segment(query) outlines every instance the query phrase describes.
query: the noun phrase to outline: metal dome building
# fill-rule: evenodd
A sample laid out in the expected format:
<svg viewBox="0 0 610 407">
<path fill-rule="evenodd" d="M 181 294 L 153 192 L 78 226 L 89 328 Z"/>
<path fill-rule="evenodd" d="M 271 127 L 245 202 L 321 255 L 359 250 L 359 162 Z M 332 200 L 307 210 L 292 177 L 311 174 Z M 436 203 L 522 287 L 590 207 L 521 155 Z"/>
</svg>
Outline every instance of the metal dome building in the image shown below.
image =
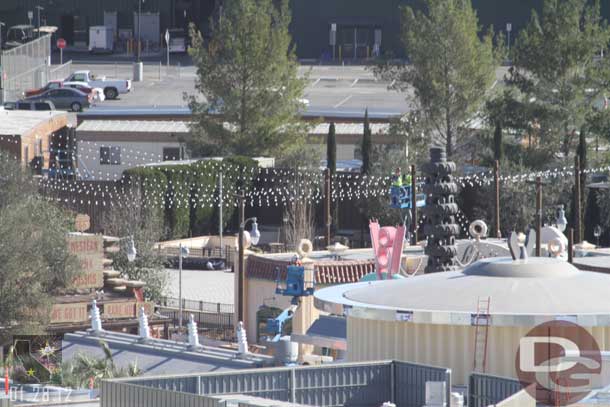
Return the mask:
<svg viewBox="0 0 610 407">
<path fill-rule="evenodd" d="M 551 320 L 568 320 L 586 328 L 596 339 L 601 350 L 610 350 L 610 275 L 579 270 L 567 262 L 555 259 L 536 257 L 525 260 L 514 260 L 510 258 L 493 258 L 481 260 L 461 271 L 428 274 L 406 279 L 337 285 L 315 292 L 315 305 L 322 311 L 347 315 L 347 356 L 350 361 L 392 359 L 451 367 L 455 384 L 464 385 L 473 369 L 476 328 L 473 323 L 480 298 L 490 298 L 487 349 L 487 373 L 516 378 L 515 357 L 520 340 L 534 326 Z"/>
</svg>

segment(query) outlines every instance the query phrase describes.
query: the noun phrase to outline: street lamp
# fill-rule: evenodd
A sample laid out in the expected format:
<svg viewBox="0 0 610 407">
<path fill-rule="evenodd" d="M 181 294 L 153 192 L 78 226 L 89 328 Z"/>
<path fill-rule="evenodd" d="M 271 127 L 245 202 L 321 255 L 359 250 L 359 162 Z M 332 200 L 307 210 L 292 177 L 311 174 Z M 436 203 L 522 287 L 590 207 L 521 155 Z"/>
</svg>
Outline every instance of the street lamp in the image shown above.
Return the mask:
<svg viewBox="0 0 610 407">
<path fill-rule="evenodd" d="M 179 248 L 179 332 L 182 332 L 183 314 L 182 288 L 182 266 L 183 258 L 187 258 L 190 253 L 188 247 L 184 246 L 180 243 Z"/>
<path fill-rule="evenodd" d="M 565 230 L 567 226 L 567 220 L 565 216 L 565 212 L 563 206 L 564 205 L 560 205 L 557 210 L 557 217 L 555 221 L 555 223 L 558 229 L 563 233 Z"/>
<path fill-rule="evenodd" d="M 6 26 L 5 23 L 0 21 L 0 50 L 2 50 L 2 27 Z"/>
<path fill-rule="evenodd" d="M 246 223 L 252 220 L 252 230 L 250 234 L 251 238 L 250 240 L 253 245 L 257 245 L 260 238 L 260 234 L 256 217 L 245 219 L 245 194 L 242 189 L 239 193 L 234 195 L 238 200 L 239 222 L 238 251 L 238 315 L 237 322 L 243 321 L 244 315 L 244 265 L 244 252 L 245 246 L 244 235 Z"/>
<path fill-rule="evenodd" d="M 142 3 L 146 0 L 138 0 L 138 10 L 137 31 L 137 62 L 141 62 L 141 43 L 140 45 L 141 39 L 141 23 Z"/>
<path fill-rule="evenodd" d="M 129 262 L 133 262 L 136 259 L 137 253 L 134 240 L 132 236 L 130 236 L 127 245 L 126 255 Z"/>
</svg>

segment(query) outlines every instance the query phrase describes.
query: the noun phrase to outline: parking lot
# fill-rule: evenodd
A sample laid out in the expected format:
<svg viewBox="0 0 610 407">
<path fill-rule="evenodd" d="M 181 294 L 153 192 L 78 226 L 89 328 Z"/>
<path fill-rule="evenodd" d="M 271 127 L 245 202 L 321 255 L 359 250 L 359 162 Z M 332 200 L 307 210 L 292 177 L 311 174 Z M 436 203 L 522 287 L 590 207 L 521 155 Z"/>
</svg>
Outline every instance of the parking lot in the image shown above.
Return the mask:
<svg viewBox="0 0 610 407">
<path fill-rule="evenodd" d="M 363 66 L 301 66 L 298 74 L 309 77 L 304 97 L 309 101 L 308 112 L 315 113 L 363 114 L 367 106 L 371 113 L 395 115 L 406 111 L 408 107 L 404 95 L 386 90 L 389 83 L 376 80 L 373 74 Z M 148 62 L 144 61 L 144 81 L 133 83 L 132 93 L 122 95 L 116 100 L 110 100 L 101 103 L 93 109 L 104 109 L 122 107 L 169 107 L 186 106 L 183 95 L 195 93 L 196 68 L 192 66 L 172 65 L 168 67 L 158 62 Z M 105 75 L 109 77 L 128 79 L 132 78 L 132 62 L 109 62 L 95 61 L 83 63 L 77 61 L 73 66 L 73 70 L 88 69 L 99 75 Z"/>
</svg>

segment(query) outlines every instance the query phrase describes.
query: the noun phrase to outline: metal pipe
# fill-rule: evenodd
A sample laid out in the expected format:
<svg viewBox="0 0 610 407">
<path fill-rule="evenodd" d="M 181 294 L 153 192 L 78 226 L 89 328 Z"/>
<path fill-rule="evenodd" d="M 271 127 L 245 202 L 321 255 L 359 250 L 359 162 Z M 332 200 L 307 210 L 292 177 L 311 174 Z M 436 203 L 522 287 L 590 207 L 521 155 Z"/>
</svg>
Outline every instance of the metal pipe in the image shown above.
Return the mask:
<svg viewBox="0 0 610 407">
<path fill-rule="evenodd" d="M 575 157 L 575 215 L 575 242 L 577 243 L 581 242 L 582 238 L 582 233 L 581 194 L 581 181 L 580 158 L 577 154 Z"/>
<path fill-rule="evenodd" d="M 222 169 L 219 173 L 219 231 L 220 243 L 221 257 L 224 246 L 223 239 L 223 176 Z"/>
<path fill-rule="evenodd" d="M 494 168 L 494 173 L 495 195 L 495 221 L 496 237 L 501 239 L 500 218 L 500 196 L 499 173 L 499 161 L 495 159 Z"/>
<path fill-rule="evenodd" d="M 182 254 L 182 243 L 180 243 L 179 246 L 179 332 L 182 332 L 183 315 L 183 311 L 182 288 L 182 259 L 183 261 Z"/>
<path fill-rule="evenodd" d="M 574 228 L 569 228 L 568 231 L 568 263 L 573 263 L 574 259 L 573 260 L 574 246 Z"/>
<path fill-rule="evenodd" d="M 331 178 L 330 169 L 327 168 L 325 171 L 326 201 L 325 199 L 326 225 L 326 244 L 329 245 L 331 244 L 331 227 L 332 223 L 331 212 Z"/>
<path fill-rule="evenodd" d="M 137 30 L 138 34 L 137 49 L 137 62 L 141 62 L 141 45 L 140 47 L 141 39 L 141 9 L 142 1 L 144 0 L 138 0 L 138 9 Z"/>
<path fill-rule="evenodd" d="M 415 165 L 411 165 L 411 209 L 412 213 L 411 230 L 411 244 L 416 246 L 417 242 L 417 226 L 418 222 L 417 217 L 417 211 L 416 188 L 416 169 Z"/>
<path fill-rule="evenodd" d="M 238 237 L 239 241 L 238 250 L 238 313 L 237 323 L 244 320 L 244 272 L 243 266 L 244 258 L 244 234 L 245 226 L 244 221 L 245 217 L 244 198 L 244 192 L 242 189 L 237 197 L 239 206 L 239 233 Z"/>
<path fill-rule="evenodd" d="M 537 257 L 541 257 L 541 240 L 542 218 L 542 182 L 541 177 L 536 177 L 536 194 L 537 192 L 536 201 L 536 249 L 535 253 Z"/>
</svg>

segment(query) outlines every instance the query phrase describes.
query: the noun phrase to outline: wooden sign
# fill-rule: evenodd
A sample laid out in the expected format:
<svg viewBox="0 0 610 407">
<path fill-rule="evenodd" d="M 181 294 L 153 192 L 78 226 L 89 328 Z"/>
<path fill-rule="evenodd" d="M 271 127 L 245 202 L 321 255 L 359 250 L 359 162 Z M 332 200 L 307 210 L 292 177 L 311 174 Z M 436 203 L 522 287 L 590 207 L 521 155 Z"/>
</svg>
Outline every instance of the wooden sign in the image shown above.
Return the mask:
<svg viewBox="0 0 610 407">
<path fill-rule="evenodd" d="M 51 312 L 51 323 L 54 324 L 65 323 L 84 322 L 88 320 L 87 303 L 74 303 L 72 304 L 53 304 Z"/>
<path fill-rule="evenodd" d="M 75 229 L 79 232 L 84 232 L 90 229 L 90 218 L 88 215 L 84 214 L 78 214 L 75 219 Z"/>
<path fill-rule="evenodd" d="M 68 251 L 77 257 L 80 265 L 80 273 L 74 280 L 72 284 L 72 288 L 99 288 L 103 286 L 103 260 L 104 256 L 103 247 L 103 238 L 101 235 L 87 234 L 80 234 L 72 233 L 67 236 Z"/>
<path fill-rule="evenodd" d="M 131 301 L 127 302 L 109 302 L 104 304 L 102 318 L 114 319 L 121 318 L 132 318 L 136 316 L 135 309 L 136 305 L 135 301 Z"/>
</svg>

